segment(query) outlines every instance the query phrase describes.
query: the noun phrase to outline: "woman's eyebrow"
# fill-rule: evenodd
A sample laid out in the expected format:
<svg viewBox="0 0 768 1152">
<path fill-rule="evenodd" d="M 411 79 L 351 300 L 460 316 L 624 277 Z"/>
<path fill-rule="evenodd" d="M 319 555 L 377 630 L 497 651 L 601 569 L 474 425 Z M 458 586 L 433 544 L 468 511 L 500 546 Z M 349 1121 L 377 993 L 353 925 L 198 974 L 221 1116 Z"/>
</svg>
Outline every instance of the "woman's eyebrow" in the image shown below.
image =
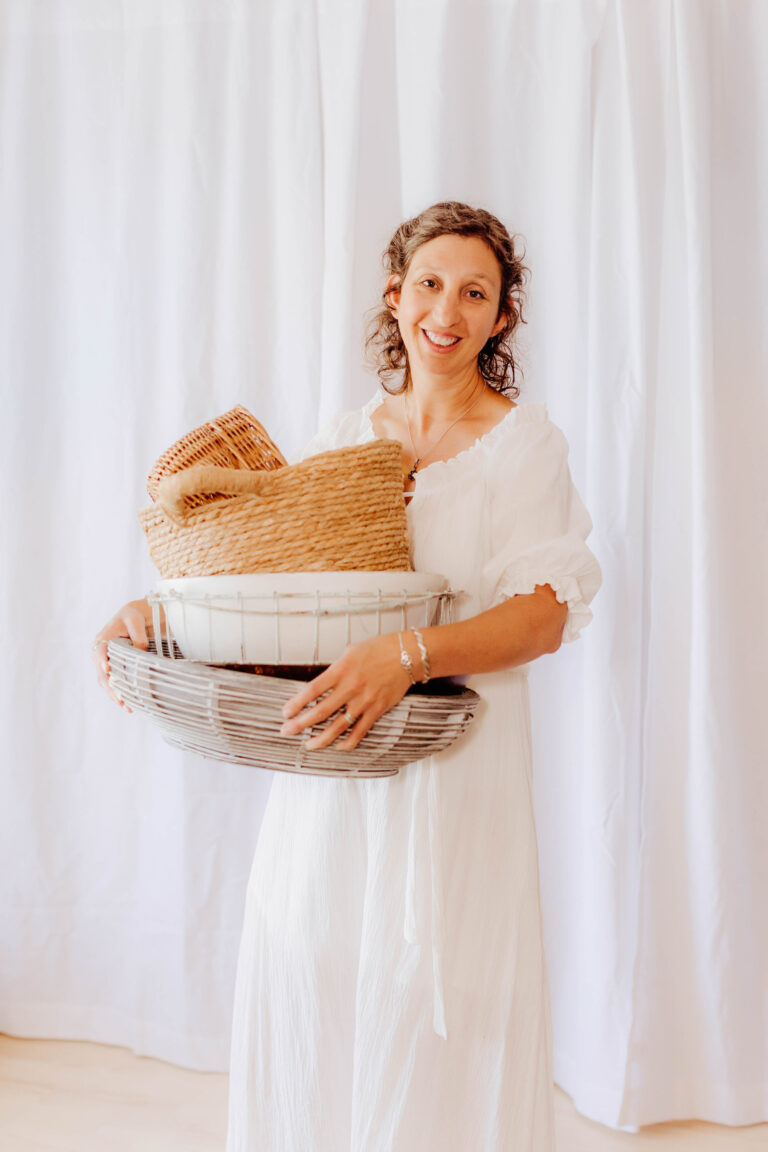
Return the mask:
<svg viewBox="0 0 768 1152">
<path fill-rule="evenodd" d="M 481 281 L 489 285 L 494 282 L 489 277 L 482 273 L 472 273 L 466 278 L 467 282 L 476 281 Z M 423 268 L 417 268 L 414 274 L 420 276 L 427 274 L 430 275 L 441 275 L 441 273 L 428 267 Z"/>
</svg>

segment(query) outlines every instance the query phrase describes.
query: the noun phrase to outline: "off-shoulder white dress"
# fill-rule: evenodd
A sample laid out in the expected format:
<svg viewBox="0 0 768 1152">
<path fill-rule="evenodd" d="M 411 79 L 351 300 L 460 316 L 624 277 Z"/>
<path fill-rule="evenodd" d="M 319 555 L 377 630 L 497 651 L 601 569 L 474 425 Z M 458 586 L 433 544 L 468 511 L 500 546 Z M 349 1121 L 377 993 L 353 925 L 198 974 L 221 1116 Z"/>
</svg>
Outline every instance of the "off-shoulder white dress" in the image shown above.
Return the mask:
<svg viewBox="0 0 768 1152">
<path fill-rule="evenodd" d="M 527 667 L 466 678 L 484 701 L 472 728 L 454 748 L 403 768 L 396 777 L 358 781 L 276 773 L 257 845 L 248 890 L 234 1004 L 228 1152 L 552 1152 L 554 1144 L 550 1001 L 543 948 L 534 816 Z M 567 441 L 541 403 L 523 403 L 458 457 L 421 468 L 407 513 L 414 569 L 447 575 L 453 588 L 465 592 L 455 608 L 458 618 L 469 617 L 546 582 L 569 607 L 563 640 L 572 641 L 591 617 L 589 603 L 600 585 L 600 567 L 585 542 L 592 523 L 570 478 Z M 380 390 L 363 409 L 338 417 L 303 455 L 373 440 L 370 415 L 385 396 Z"/>
</svg>

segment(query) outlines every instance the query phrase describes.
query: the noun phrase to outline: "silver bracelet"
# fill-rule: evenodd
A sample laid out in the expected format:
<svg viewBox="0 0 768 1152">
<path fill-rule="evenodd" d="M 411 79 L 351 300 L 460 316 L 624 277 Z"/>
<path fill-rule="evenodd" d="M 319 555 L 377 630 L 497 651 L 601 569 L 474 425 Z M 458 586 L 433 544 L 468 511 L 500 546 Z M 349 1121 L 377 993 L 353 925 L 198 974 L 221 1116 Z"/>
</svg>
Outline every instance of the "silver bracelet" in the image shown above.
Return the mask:
<svg viewBox="0 0 768 1152">
<path fill-rule="evenodd" d="M 430 678 L 430 668 L 427 650 L 421 634 L 419 630 L 414 628 L 412 631 L 416 639 L 422 662 L 424 675 L 421 680 L 422 684 L 428 682 Z"/>
<path fill-rule="evenodd" d="M 400 663 L 407 671 L 413 685 L 417 682 L 413 672 L 413 662 L 403 643 L 402 633 L 398 633 L 398 639 L 400 646 Z"/>
</svg>

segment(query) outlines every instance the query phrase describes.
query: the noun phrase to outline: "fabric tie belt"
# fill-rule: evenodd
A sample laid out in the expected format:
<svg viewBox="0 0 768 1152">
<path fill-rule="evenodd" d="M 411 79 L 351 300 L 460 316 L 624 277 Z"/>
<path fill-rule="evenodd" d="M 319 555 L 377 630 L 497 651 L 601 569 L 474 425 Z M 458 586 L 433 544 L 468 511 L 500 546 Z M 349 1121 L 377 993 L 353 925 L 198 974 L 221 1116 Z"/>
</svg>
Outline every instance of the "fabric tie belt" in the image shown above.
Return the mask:
<svg viewBox="0 0 768 1152">
<path fill-rule="evenodd" d="M 413 779 L 410 803 L 409 837 L 405 900 L 404 937 L 408 943 L 423 945 L 427 939 L 431 942 L 431 951 L 433 986 L 433 1027 L 436 1034 L 447 1040 L 443 977 L 444 920 L 443 909 L 443 880 L 438 783 L 440 770 L 431 757 L 408 766 L 406 770 Z"/>
</svg>

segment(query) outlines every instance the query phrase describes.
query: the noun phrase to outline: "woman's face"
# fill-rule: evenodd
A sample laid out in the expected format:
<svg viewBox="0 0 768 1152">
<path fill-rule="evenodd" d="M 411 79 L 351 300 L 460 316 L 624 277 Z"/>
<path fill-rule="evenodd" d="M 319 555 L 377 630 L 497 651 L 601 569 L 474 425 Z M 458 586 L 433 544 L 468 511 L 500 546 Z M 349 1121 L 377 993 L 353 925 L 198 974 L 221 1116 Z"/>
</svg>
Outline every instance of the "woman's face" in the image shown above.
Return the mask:
<svg viewBox="0 0 768 1152">
<path fill-rule="evenodd" d="M 478 236 L 443 235 L 422 244 L 416 251 L 400 288 L 392 287 L 388 297 L 391 309 L 397 319 L 412 373 L 420 367 L 430 374 L 461 374 L 476 367 L 478 356 L 488 339 L 503 329 L 507 319 L 505 314 L 499 315 L 501 271 L 493 250 Z M 396 277 L 391 277 L 388 284 L 396 285 Z"/>
</svg>

